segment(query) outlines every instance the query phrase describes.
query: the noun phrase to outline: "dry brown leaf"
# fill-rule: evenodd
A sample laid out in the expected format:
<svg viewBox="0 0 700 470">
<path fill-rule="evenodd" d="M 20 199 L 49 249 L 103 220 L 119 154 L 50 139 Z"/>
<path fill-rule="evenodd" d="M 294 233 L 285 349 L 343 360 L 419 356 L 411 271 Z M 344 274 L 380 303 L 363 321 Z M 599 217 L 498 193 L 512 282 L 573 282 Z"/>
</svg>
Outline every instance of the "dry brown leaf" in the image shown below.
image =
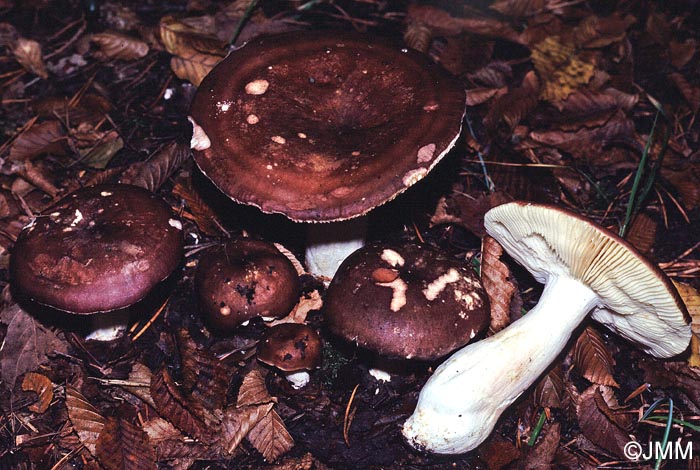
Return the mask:
<svg viewBox="0 0 700 470">
<path fill-rule="evenodd" d="M 200 416 L 204 414 L 203 406 L 199 405 L 186 397 L 172 379 L 168 371 L 164 369 L 153 375 L 150 389 L 153 400 L 156 405 L 156 409 L 161 416 L 167 419 L 179 429 L 191 436 L 197 438 L 206 443 L 211 442 L 217 427 L 212 426 L 213 423 L 208 423 Z"/>
<path fill-rule="evenodd" d="M 601 335 L 595 330 L 589 326 L 584 329 L 576 341 L 573 351 L 573 355 L 574 363 L 582 376 L 591 382 L 597 384 L 615 387 L 619 387 L 613 376 L 614 358 L 607 348 Z"/>
<path fill-rule="evenodd" d="M 686 171 L 678 171 L 663 167 L 661 169 L 662 176 L 671 183 L 680 195 L 686 209 L 693 209 L 700 204 L 700 164 L 696 169 L 691 167 Z"/>
<path fill-rule="evenodd" d="M 215 212 L 199 194 L 192 184 L 191 178 L 179 178 L 173 187 L 172 193 L 185 201 L 187 211 L 183 212 L 183 217 L 187 218 L 193 221 L 201 231 L 208 235 L 215 236 L 220 236 L 222 233 L 222 227 Z"/>
<path fill-rule="evenodd" d="M 689 38 L 682 43 L 672 40 L 668 43 L 671 64 L 676 68 L 680 69 L 690 62 L 697 52 L 697 39 Z"/>
<path fill-rule="evenodd" d="M 552 465 L 556 453 L 559 447 L 559 443 L 561 435 L 560 431 L 561 427 L 560 423 L 555 422 L 543 429 L 541 437 L 536 445 L 526 456 L 520 468 L 531 469 L 538 469 L 557 468 Z"/>
<path fill-rule="evenodd" d="M 105 420 L 94 406 L 87 401 L 86 399 L 78 390 L 71 386 L 66 386 L 66 406 L 70 420 L 83 445 L 94 455 L 96 454 L 96 445 L 99 436 L 105 425 Z"/>
<path fill-rule="evenodd" d="M 700 292 L 687 283 L 673 281 L 674 284 L 686 307 L 691 318 L 691 329 L 692 333 L 690 351 L 690 355 L 688 359 L 688 365 L 696 368 L 700 368 Z"/>
<path fill-rule="evenodd" d="M 90 41 L 98 45 L 100 51 L 94 55 L 101 60 L 108 60 L 112 59 L 128 61 L 135 60 L 146 56 L 149 51 L 149 47 L 147 43 L 136 38 L 119 33 L 113 32 L 96 33 L 90 37 Z"/>
<path fill-rule="evenodd" d="M 106 470 L 151 470 L 156 468 L 156 463 L 154 450 L 148 440 L 148 436 L 144 430 L 120 418 L 108 417 L 96 443 L 96 457 Z"/>
<path fill-rule="evenodd" d="M 49 378 L 42 374 L 32 372 L 28 372 L 24 377 L 22 384 L 22 390 L 27 391 L 34 391 L 38 396 L 38 401 L 27 408 L 34 413 L 44 413 L 48 408 L 53 398 L 53 384 Z"/>
<path fill-rule="evenodd" d="M 604 91 L 592 91 L 584 88 L 573 92 L 565 99 L 552 104 L 561 112 L 552 118 L 552 126 L 564 130 L 575 130 L 585 127 L 595 127 L 603 125 L 619 108 L 628 110 L 636 104 L 639 96 L 626 94 L 614 89 L 608 89 Z"/>
<path fill-rule="evenodd" d="M 276 402 L 276 399 L 270 396 L 265 384 L 265 380 L 264 378 L 258 369 L 253 369 L 248 373 L 246 374 L 240 387 L 236 404 L 237 407 L 252 406 Z"/>
<path fill-rule="evenodd" d="M 42 55 L 41 45 L 36 41 L 23 38 L 19 38 L 16 42 L 13 51 L 16 60 L 23 68 L 30 72 L 35 74 L 44 79 L 48 78 L 48 73 Z"/>
<path fill-rule="evenodd" d="M 598 48 L 605 47 L 622 40 L 627 36 L 627 29 L 638 20 L 631 15 L 622 16 L 616 12 L 614 14 L 603 17 L 592 15 L 586 15 L 574 29 L 571 36 L 573 41 L 577 46 L 585 48 Z"/>
<path fill-rule="evenodd" d="M 64 140 L 66 134 L 61 124 L 56 119 L 35 124 L 28 128 L 17 137 L 10 147 L 9 158 L 11 161 L 18 162 L 32 159 L 43 153 L 65 153 Z"/>
<path fill-rule="evenodd" d="M 691 111 L 695 114 L 697 114 L 700 107 L 700 87 L 691 84 L 684 76 L 679 73 L 670 73 L 668 76 L 681 93 L 690 106 Z"/>
<path fill-rule="evenodd" d="M 503 249 L 499 243 L 493 238 L 487 235 L 482 240 L 481 276 L 483 285 L 488 295 L 490 301 L 491 309 L 490 331 L 494 333 L 499 331 L 507 326 L 510 322 L 510 306 L 512 297 L 516 290 L 516 286 L 510 279 L 510 269 L 499 260 L 503 253 Z"/>
<path fill-rule="evenodd" d="M 554 367 L 543 377 L 538 382 L 533 393 L 533 400 L 536 405 L 545 408 L 561 408 L 565 397 L 565 387 L 561 365 L 559 364 Z"/>
<path fill-rule="evenodd" d="M 656 238 L 657 223 L 650 217 L 644 213 L 639 213 L 633 220 L 625 237 L 627 241 L 644 254 L 649 254 L 655 242 Z"/>
<path fill-rule="evenodd" d="M 198 87 L 205 76 L 215 67 L 222 58 L 218 56 L 205 54 L 194 51 L 190 51 L 189 53 L 185 53 L 181 56 L 175 56 L 171 58 L 171 69 L 178 78 L 188 81 Z"/>
<path fill-rule="evenodd" d="M 408 23 L 408 25 L 403 35 L 403 39 L 406 45 L 411 48 L 424 53 L 427 53 L 432 41 L 432 33 L 429 27 L 421 23 L 415 22 Z"/>
<path fill-rule="evenodd" d="M 598 385 L 593 385 L 580 394 L 576 412 L 579 426 L 584 436 L 593 443 L 609 452 L 614 456 L 623 457 L 624 455 L 623 449 L 625 444 L 630 441 L 630 437 L 626 430 L 616 422 L 609 418 L 614 413 L 608 406 L 602 396 Z"/>
<path fill-rule="evenodd" d="M 143 430 L 148 434 L 149 442 L 155 447 L 157 460 L 168 460 L 186 458 L 213 458 L 218 455 L 218 451 L 209 446 L 189 440 L 181 432 L 165 419 L 156 416 L 143 424 Z"/>
<path fill-rule="evenodd" d="M 560 37 L 547 37 L 542 41 L 533 45 L 531 57 L 535 68 L 543 84 L 541 95 L 543 99 L 553 102 L 564 99 L 577 89 L 589 83 L 594 73 L 595 65 L 584 60 L 578 55 L 573 44 L 561 41 Z"/>
<path fill-rule="evenodd" d="M 268 403 L 257 405 L 228 407 L 225 411 L 222 423 L 222 429 L 220 439 L 220 443 L 225 452 L 232 454 L 249 432 L 262 418 L 272 411 L 275 403 Z"/>
<path fill-rule="evenodd" d="M 233 370 L 224 366 L 222 362 L 207 350 L 200 348 L 192 339 L 186 329 L 180 329 L 177 336 L 179 350 L 182 360 L 182 372 L 183 376 L 182 387 L 185 392 L 209 409 L 219 410 L 223 409 Z"/>
<path fill-rule="evenodd" d="M 265 414 L 261 420 L 249 431 L 246 437 L 251 444 L 262 454 L 266 461 L 273 462 L 283 454 L 289 451 L 294 445 L 294 440 L 287 430 L 283 421 L 276 411 L 272 410 L 269 413 Z"/>
<path fill-rule="evenodd" d="M 139 362 L 134 362 L 128 377 L 127 382 L 130 384 L 120 386 L 152 407 L 157 408 L 150 393 L 150 387 L 152 379 L 152 372 L 147 366 Z"/>
<path fill-rule="evenodd" d="M 490 108 L 484 119 L 484 125 L 493 131 L 499 129 L 503 129 L 504 134 L 509 135 L 527 115 L 537 107 L 541 86 L 536 74 L 532 70 L 526 74 L 520 87 L 512 89 L 497 98 Z"/>
<path fill-rule="evenodd" d="M 467 90 L 467 106 L 476 106 L 482 104 L 495 97 L 503 94 L 507 92 L 507 88 L 504 87 L 500 88 L 474 88 Z"/>
<path fill-rule="evenodd" d="M 310 293 L 300 299 L 300 300 L 289 314 L 283 318 L 274 320 L 265 324 L 268 326 L 273 326 L 284 323 L 295 323 L 304 324 L 309 311 L 314 310 L 319 310 L 322 308 L 323 302 L 320 294 L 317 289 Z"/>
<path fill-rule="evenodd" d="M 497 0 L 488 7 L 506 16 L 513 18 L 519 18 L 533 15 L 543 10 L 547 4 L 549 0 Z"/>
<path fill-rule="evenodd" d="M 226 55 L 226 43 L 213 36 L 204 33 L 187 24 L 180 21 L 171 16 L 166 16 L 160 20 L 159 30 L 161 40 L 167 52 L 176 56 L 186 56 L 196 52 L 207 55 L 213 55 L 222 58 Z"/>
<path fill-rule="evenodd" d="M 7 304 L 0 313 L 0 322 L 8 325 L 3 346 L 0 350 L 0 377 L 9 390 L 12 390 L 18 377 L 30 371 L 36 370 L 40 365 L 48 362 L 47 354 L 62 353 L 67 353 L 67 344 L 59 339 L 54 332 L 48 329 L 34 319 L 17 304 Z"/>
<path fill-rule="evenodd" d="M 124 142 L 120 135 L 115 131 L 110 131 L 103 134 L 100 139 L 95 145 L 88 149 L 81 149 L 79 152 L 81 156 L 81 160 L 83 164 L 101 170 L 105 169 L 111 160 L 124 146 Z"/>
<path fill-rule="evenodd" d="M 190 153 L 189 145 L 176 142 L 171 142 L 163 147 L 152 156 L 145 162 L 140 162 L 129 166 L 120 179 L 121 183 L 139 186 L 154 192 L 172 176 L 189 157 Z"/>
<path fill-rule="evenodd" d="M 418 24 L 426 27 L 436 35 L 443 36 L 454 36 L 462 33 L 462 24 L 460 20 L 452 16 L 446 11 L 436 7 L 427 5 L 422 5 L 410 4 L 407 10 L 406 21 L 409 25 L 414 24 Z"/>
</svg>

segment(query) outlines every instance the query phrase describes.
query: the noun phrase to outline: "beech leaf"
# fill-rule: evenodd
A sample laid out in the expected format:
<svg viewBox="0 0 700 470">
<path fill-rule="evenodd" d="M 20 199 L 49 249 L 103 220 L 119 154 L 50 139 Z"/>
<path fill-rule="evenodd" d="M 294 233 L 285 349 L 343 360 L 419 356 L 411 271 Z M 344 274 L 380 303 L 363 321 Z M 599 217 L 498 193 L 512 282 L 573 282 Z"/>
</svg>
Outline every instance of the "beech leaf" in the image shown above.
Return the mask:
<svg viewBox="0 0 700 470">
<path fill-rule="evenodd" d="M 138 39 L 120 33 L 110 32 L 93 34 L 90 38 L 91 42 L 96 43 L 101 50 L 95 56 L 101 60 L 105 60 L 114 59 L 128 61 L 138 59 L 146 56 L 149 51 L 149 47 L 147 43 Z"/>
<path fill-rule="evenodd" d="M 254 426 L 246 436 L 248 440 L 263 456 L 268 462 L 272 462 L 291 449 L 294 445 L 294 440 L 287 430 L 283 421 L 276 411 L 272 410 L 269 413 L 265 414 L 261 420 Z"/>
<path fill-rule="evenodd" d="M 506 327 L 510 322 L 510 306 L 512 297 L 516 290 L 516 286 L 510 279 L 510 270 L 500 259 L 503 253 L 503 249 L 499 243 L 493 238 L 487 235 L 482 240 L 481 276 L 483 285 L 488 295 L 491 306 L 491 314 L 490 331 L 497 332 Z"/>
<path fill-rule="evenodd" d="M 123 419 L 108 417 L 96 443 L 96 457 L 106 470 L 150 470 L 156 468 L 155 451 L 149 442 L 147 433 L 141 428 L 134 425 Z"/>
<path fill-rule="evenodd" d="M 38 401 L 28 407 L 29 410 L 36 413 L 44 413 L 48 408 L 54 396 L 53 391 L 53 385 L 49 378 L 42 374 L 32 372 L 28 372 L 24 377 L 22 384 L 22 390 L 35 392 L 38 396 Z"/>
<path fill-rule="evenodd" d="M 650 217 L 644 213 L 640 213 L 633 219 L 625 238 L 629 242 L 643 254 L 649 254 L 654 244 L 656 239 L 657 223 Z"/>
<path fill-rule="evenodd" d="M 183 379 L 182 384 L 183 389 L 192 397 L 209 409 L 223 409 L 228 388 L 231 381 L 231 370 L 223 365 L 221 361 L 208 351 L 200 348 L 191 338 L 186 330 L 180 329 L 177 336 L 179 349 L 182 360 Z"/>
<path fill-rule="evenodd" d="M 32 125 L 19 135 L 12 144 L 10 148 L 9 159 L 15 162 L 23 161 L 32 159 L 43 153 L 56 152 L 63 152 L 63 140 L 65 137 L 65 132 L 61 124 L 55 120 L 51 120 Z"/>
<path fill-rule="evenodd" d="M 180 180 L 173 186 L 172 193 L 185 201 L 187 211 L 183 212 L 183 216 L 193 221 L 201 231 L 208 235 L 215 236 L 220 236 L 222 233 L 221 225 L 215 212 L 199 194 L 193 186 L 190 178 Z"/>
<path fill-rule="evenodd" d="M 99 436 L 105 425 L 105 419 L 98 411 L 78 390 L 71 386 L 66 386 L 66 406 L 70 420 L 83 445 L 94 455 L 96 454 L 96 445 Z"/>
<path fill-rule="evenodd" d="M 194 51 L 189 51 L 180 56 L 172 56 L 170 65 L 173 72 L 180 79 L 189 81 L 196 86 L 199 86 L 204 77 L 214 68 L 223 57 L 205 54 Z"/>
<path fill-rule="evenodd" d="M 175 142 L 171 142 L 156 153 L 146 162 L 141 162 L 131 165 L 124 173 L 120 179 L 120 183 L 129 184 L 142 187 L 152 192 L 154 192 L 174 174 L 185 161 L 189 158 L 190 152 L 189 146 Z"/>
<path fill-rule="evenodd" d="M 606 346 L 602 337 L 596 330 L 589 326 L 584 329 L 576 341 L 573 351 L 574 362 L 581 375 L 591 382 L 597 384 L 615 387 L 620 387 L 613 377 L 614 358 Z"/>
<path fill-rule="evenodd" d="M 265 416 L 272 411 L 275 404 L 271 402 L 264 404 L 229 407 L 225 410 L 222 422 L 221 443 L 222 447 L 227 454 L 232 454 L 253 427 Z"/>
<path fill-rule="evenodd" d="M 608 417 L 612 411 L 607 406 L 602 396 L 598 385 L 593 385 L 581 393 L 576 409 L 576 413 L 580 429 L 584 436 L 593 443 L 609 452 L 613 455 L 619 457 L 624 457 L 624 445 L 632 439 L 626 431 Z"/>
<path fill-rule="evenodd" d="M 36 41 L 24 38 L 19 38 L 15 44 L 13 51 L 16 60 L 23 68 L 30 72 L 35 74 L 44 79 L 48 78 L 48 73 L 42 55 L 41 45 Z"/>
<path fill-rule="evenodd" d="M 266 404 L 276 402 L 276 399 L 270 396 L 265 385 L 265 380 L 258 369 L 253 369 L 246 374 L 240 387 L 236 404 L 237 407 Z"/>
<path fill-rule="evenodd" d="M 560 408 L 565 397 L 565 386 L 561 366 L 557 365 L 538 381 L 533 394 L 533 400 L 536 405 L 546 408 Z"/>
</svg>

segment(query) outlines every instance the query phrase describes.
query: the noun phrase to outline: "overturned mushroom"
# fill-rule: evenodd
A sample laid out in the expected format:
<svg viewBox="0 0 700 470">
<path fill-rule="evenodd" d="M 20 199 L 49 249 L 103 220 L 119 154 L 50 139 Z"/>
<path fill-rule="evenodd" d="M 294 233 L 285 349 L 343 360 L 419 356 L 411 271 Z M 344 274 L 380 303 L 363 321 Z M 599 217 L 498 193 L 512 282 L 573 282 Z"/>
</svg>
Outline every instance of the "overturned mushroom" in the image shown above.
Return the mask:
<svg viewBox="0 0 700 470">
<path fill-rule="evenodd" d="M 180 221 L 174 218 L 168 205 L 159 197 L 139 187 L 127 185 L 98 185 L 79 190 L 65 197 L 38 216 L 21 232 L 13 249 L 10 265 L 11 286 L 20 294 L 40 304 L 70 313 L 91 316 L 93 330 L 88 339 L 110 340 L 116 338 L 126 327 L 128 316 L 126 308 L 144 298 L 153 288 L 170 275 L 180 262 L 183 248 L 182 227 Z"/>
<path fill-rule="evenodd" d="M 364 242 L 364 221 L 359 219 L 374 208 L 392 199 L 425 176 L 453 146 L 460 132 L 465 108 L 465 92 L 459 80 L 418 52 L 346 32 L 301 31 L 255 39 L 230 54 L 203 80 L 193 101 L 191 113 L 195 126 L 194 159 L 202 171 L 223 192 L 235 201 L 255 206 L 267 213 L 280 213 L 297 222 L 346 222 L 334 228 L 324 224 L 309 224 L 308 231 L 307 265 L 313 274 L 331 278 L 341 261 Z"/>
<path fill-rule="evenodd" d="M 271 243 L 249 239 L 238 239 L 210 250 L 200 259 L 195 275 L 195 288 L 208 324 L 217 332 L 226 333 L 254 317 L 279 318 L 288 314 L 299 299 L 300 284 L 296 270 L 290 261 Z"/>
<path fill-rule="evenodd" d="M 468 265 L 430 247 L 408 243 L 399 245 L 368 245 L 355 252 L 344 261 L 329 287 L 324 302 L 324 316 L 331 333 L 384 356 L 405 359 L 434 360 L 469 342 L 488 325 L 488 299 L 477 276 Z"/>
<path fill-rule="evenodd" d="M 322 344 L 321 339 L 317 332 L 310 326 L 296 323 L 282 323 L 268 329 L 259 341 L 257 352 L 257 357 L 259 361 L 283 371 L 287 380 L 291 383 L 293 388 L 298 389 L 307 385 L 310 379 L 309 371 L 320 367 L 322 360 Z"/>
<path fill-rule="evenodd" d="M 595 319 L 656 357 L 666 358 L 682 353 L 690 342 L 689 316 L 676 291 L 663 272 L 647 261 L 622 239 L 582 217 L 555 207 L 515 202 L 499 206 L 487 212 L 484 222 L 486 231 L 502 245 L 512 258 L 530 271 L 536 280 L 546 285 L 537 305 L 521 319 L 487 339 L 471 344 L 456 353 L 440 366 L 422 389 L 415 412 L 404 425 L 403 434 L 414 447 L 436 453 L 455 454 L 472 450 L 487 438 L 502 412 L 536 380 L 564 348 L 572 332 L 589 313 Z"/>
</svg>

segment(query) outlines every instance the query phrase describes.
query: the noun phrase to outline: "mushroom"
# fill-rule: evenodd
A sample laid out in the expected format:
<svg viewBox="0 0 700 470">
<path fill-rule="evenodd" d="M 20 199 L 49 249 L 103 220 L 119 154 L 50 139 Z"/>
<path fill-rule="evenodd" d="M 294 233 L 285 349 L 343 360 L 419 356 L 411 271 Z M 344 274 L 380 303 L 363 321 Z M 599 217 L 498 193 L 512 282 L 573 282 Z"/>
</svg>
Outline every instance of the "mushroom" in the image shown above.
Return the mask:
<svg viewBox="0 0 700 470">
<path fill-rule="evenodd" d="M 181 222 L 173 217 L 169 206 L 159 197 L 140 187 L 120 184 L 104 184 L 81 189 L 63 198 L 34 219 L 20 234 L 13 248 L 10 263 L 10 276 L 12 285 L 16 292 L 40 304 L 70 313 L 91 316 L 92 330 L 86 339 L 107 340 L 115 339 L 125 330 L 129 316 L 128 307 L 144 298 L 152 289 L 172 273 L 182 259 L 183 239 Z"/>
<path fill-rule="evenodd" d="M 311 326 L 294 323 L 283 323 L 269 328 L 262 336 L 258 345 L 257 356 L 259 361 L 281 370 L 294 389 L 299 389 L 307 385 L 310 379 L 309 371 L 320 367 L 322 360 L 322 344 L 320 336 Z"/>
<path fill-rule="evenodd" d="M 477 276 L 468 265 L 432 248 L 412 243 L 398 245 L 370 244 L 356 251 L 344 261 L 329 286 L 324 301 L 324 319 L 333 334 L 383 356 L 405 359 L 435 360 L 466 344 L 488 326 L 489 318 L 488 298 Z"/>
<path fill-rule="evenodd" d="M 663 272 L 642 257 L 634 248 L 614 234 L 586 219 L 559 208 L 522 202 L 514 202 L 495 207 L 485 214 L 485 230 L 501 244 L 512 258 L 527 269 L 545 287 L 538 304 L 522 318 L 489 338 L 469 345 L 453 355 L 437 369 L 421 391 L 415 413 L 404 423 L 403 434 L 412 446 L 435 453 L 450 454 L 462 453 L 475 448 L 489 435 L 502 412 L 520 396 L 550 365 L 566 345 L 573 331 L 588 315 L 656 357 L 665 358 L 684 352 L 690 340 L 689 316 L 675 289 Z"/>
<path fill-rule="evenodd" d="M 195 288 L 208 324 L 217 332 L 228 332 L 254 317 L 279 318 L 288 314 L 299 299 L 300 283 L 296 270 L 288 258 L 281 253 L 272 243 L 250 239 L 238 239 L 210 250 L 200 259 L 195 275 Z"/>
<path fill-rule="evenodd" d="M 365 223 L 362 217 L 374 208 L 392 199 L 425 176 L 453 146 L 459 135 L 466 106 L 465 91 L 460 81 L 417 51 L 391 46 L 384 40 L 375 40 L 353 33 L 299 31 L 254 39 L 231 53 L 212 70 L 200 85 L 191 107 L 191 119 L 194 125 L 193 154 L 198 167 L 224 193 L 237 202 L 255 206 L 265 213 L 281 213 L 295 222 L 308 222 L 306 262 L 312 274 L 331 278 L 341 261 L 364 243 Z M 318 222 L 346 222 L 334 228 Z"/>
</svg>

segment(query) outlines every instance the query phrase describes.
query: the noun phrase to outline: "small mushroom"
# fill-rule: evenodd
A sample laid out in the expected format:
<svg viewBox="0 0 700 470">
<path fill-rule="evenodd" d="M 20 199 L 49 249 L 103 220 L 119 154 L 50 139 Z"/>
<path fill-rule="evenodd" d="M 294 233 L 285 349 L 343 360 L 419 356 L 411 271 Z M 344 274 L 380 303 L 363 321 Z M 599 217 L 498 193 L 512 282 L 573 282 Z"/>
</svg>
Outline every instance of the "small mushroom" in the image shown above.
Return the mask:
<svg viewBox="0 0 700 470">
<path fill-rule="evenodd" d="M 129 315 L 126 308 L 141 300 L 157 285 L 171 274 L 181 261 L 183 248 L 182 223 L 173 217 L 170 207 L 159 197 L 139 187 L 128 185 L 105 184 L 81 189 L 67 196 L 35 218 L 20 234 L 13 248 L 10 263 L 10 275 L 13 288 L 17 293 L 40 304 L 70 313 L 91 316 L 93 331 L 87 335 L 87 339 L 112 340 L 125 330 Z"/>
<path fill-rule="evenodd" d="M 484 223 L 487 232 L 500 243 L 512 258 L 527 269 L 545 287 L 537 305 L 522 318 L 489 338 L 469 345 L 453 355 L 437 369 L 421 391 L 415 412 L 404 424 L 403 433 L 413 447 L 436 453 L 449 454 L 463 453 L 475 448 L 488 437 L 502 412 L 530 387 L 562 351 L 573 331 L 588 315 L 656 357 L 665 358 L 680 354 L 688 346 L 691 336 L 688 313 L 675 289 L 663 272 L 646 260 L 630 245 L 611 232 L 577 215 L 556 207 L 516 202 L 499 206 L 486 213 Z"/>
<path fill-rule="evenodd" d="M 296 269 L 289 260 L 271 243 L 249 239 L 238 239 L 207 251 L 200 260 L 195 275 L 195 288 L 208 324 L 218 333 L 229 332 L 254 317 L 279 318 L 288 314 L 299 299 L 300 284 Z"/>
<path fill-rule="evenodd" d="M 358 250 L 344 261 L 328 288 L 324 303 L 324 317 L 331 332 L 337 336 L 383 356 L 404 359 L 435 360 L 464 345 L 485 329 L 489 320 L 489 305 L 487 296 L 477 276 L 468 265 L 432 248 L 411 243 L 398 245 L 371 244 Z"/>
<path fill-rule="evenodd" d="M 333 31 L 299 31 L 256 38 L 232 52 L 204 78 L 192 103 L 191 116 L 195 130 L 193 157 L 200 169 L 224 193 L 237 202 L 253 205 L 266 213 L 281 213 L 293 221 L 309 223 L 306 262 L 312 274 L 331 278 L 342 260 L 364 243 L 365 223 L 361 216 L 392 199 L 428 174 L 453 146 L 459 135 L 466 106 L 465 90 L 461 82 L 423 54 L 386 41 L 352 33 Z M 315 222 L 344 222 L 339 228 Z"/>
<path fill-rule="evenodd" d="M 320 336 L 313 328 L 307 325 L 294 323 L 283 323 L 269 328 L 260 339 L 257 351 L 257 357 L 259 361 L 283 371 L 287 379 L 296 390 L 307 385 L 310 379 L 309 371 L 320 367 L 322 360 L 322 344 Z"/>
</svg>

